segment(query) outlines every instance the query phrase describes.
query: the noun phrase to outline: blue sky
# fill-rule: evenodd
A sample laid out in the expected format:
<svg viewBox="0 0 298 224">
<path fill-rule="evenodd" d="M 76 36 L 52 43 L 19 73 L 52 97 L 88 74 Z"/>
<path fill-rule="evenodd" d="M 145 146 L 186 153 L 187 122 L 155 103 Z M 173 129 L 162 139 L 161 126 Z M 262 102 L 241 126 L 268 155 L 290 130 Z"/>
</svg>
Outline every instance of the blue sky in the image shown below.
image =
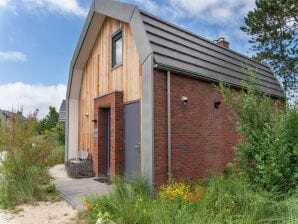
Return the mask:
<svg viewBox="0 0 298 224">
<path fill-rule="evenodd" d="M 17 109 L 22 107 L 26 114 L 33 112 L 35 108 L 39 108 L 41 118 L 45 115 L 50 104 L 58 107 L 65 94 L 70 60 L 81 31 L 91 0 L 0 0 L 0 109 Z M 133 0 L 123 0 L 121 1 L 137 4 L 143 9 L 168 20 L 211 40 L 221 37 L 226 37 L 232 49 L 250 56 L 248 38 L 239 28 L 243 23 L 243 16 L 254 7 L 254 0 Z"/>
</svg>

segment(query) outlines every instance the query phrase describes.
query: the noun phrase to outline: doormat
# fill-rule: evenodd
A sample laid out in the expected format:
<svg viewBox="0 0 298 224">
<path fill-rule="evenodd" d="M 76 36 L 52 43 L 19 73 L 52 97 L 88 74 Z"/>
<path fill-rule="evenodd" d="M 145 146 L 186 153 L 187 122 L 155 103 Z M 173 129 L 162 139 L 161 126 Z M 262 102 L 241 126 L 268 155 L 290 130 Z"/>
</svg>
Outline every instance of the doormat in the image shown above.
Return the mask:
<svg viewBox="0 0 298 224">
<path fill-rule="evenodd" d="M 99 177 L 94 179 L 92 179 L 98 182 L 107 184 L 107 185 L 111 184 L 111 182 L 109 178 L 110 177 Z"/>
</svg>

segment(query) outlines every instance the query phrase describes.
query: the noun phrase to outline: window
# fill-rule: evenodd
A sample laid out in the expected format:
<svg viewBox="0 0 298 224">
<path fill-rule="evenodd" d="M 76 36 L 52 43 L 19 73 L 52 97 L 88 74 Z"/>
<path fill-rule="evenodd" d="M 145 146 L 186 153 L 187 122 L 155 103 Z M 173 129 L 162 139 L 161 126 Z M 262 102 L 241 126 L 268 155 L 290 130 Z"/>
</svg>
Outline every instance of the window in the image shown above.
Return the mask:
<svg viewBox="0 0 298 224">
<path fill-rule="evenodd" d="M 115 67 L 122 64 L 122 59 L 123 57 L 122 52 L 123 50 L 122 46 L 123 42 L 122 35 L 122 30 L 121 30 L 117 32 L 112 36 L 112 67 Z"/>
</svg>

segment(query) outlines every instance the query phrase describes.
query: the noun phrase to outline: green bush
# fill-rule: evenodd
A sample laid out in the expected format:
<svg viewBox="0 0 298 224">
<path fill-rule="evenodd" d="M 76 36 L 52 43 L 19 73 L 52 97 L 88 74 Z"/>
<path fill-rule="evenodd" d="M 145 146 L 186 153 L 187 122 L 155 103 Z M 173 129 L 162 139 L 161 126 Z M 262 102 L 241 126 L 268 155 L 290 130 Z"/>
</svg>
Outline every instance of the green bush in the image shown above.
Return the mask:
<svg viewBox="0 0 298 224">
<path fill-rule="evenodd" d="M 47 194 L 48 193 L 52 193 L 56 191 L 56 187 L 53 183 L 49 183 L 46 187 Z"/>
<path fill-rule="evenodd" d="M 56 143 L 57 144 L 61 146 L 61 145 L 65 145 L 65 124 L 60 122 L 58 123 L 57 123 L 55 127 L 45 132 L 49 132 L 47 133 L 49 134 L 55 139 Z"/>
<path fill-rule="evenodd" d="M 32 202 L 42 198 L 45 191 L 43 186 L 49 182 L 49 177 L 47 172 L 48 164 L 48 156 L 52 150 L 53 140 L 47 135 L 38 136 L 37 131 L 37 120 L 33 117 L 24 122 L 17 117 L 13 117 L 9 124 L 0 126 L 0 147 L 2 150 L 7 152 L 7 156 L 0 166 L 0 206 L 6 208 L 10 208 L 17 204 L 25 202 Z"/>
<path fill-rule="evenodd" d="M 55 107 L 50 106 L 49 108 L 49 112 L 46 117 L 42 119 L 42 120 L 38 122 L 37 129 L 39 134 L 43 134 L 47 131 L 49 131 L 56 127 L 58 123 L 59 117 L 59 113 L 57 112 Z"/>
<path fill-rule="evenodd" d="M 63 164 L 64 162 L 64 145 L 56 145 L 55 147 L 54 145 L 54 149 L 50 152 L 50 154 L 48 158 L 48 163 L 49 167 L 51 167 L 58 164 Z"/>
<path fill-rule="evenodd" d="M 254 72 L 249 71 L 245 89 L 238 91 L 234 91 L 223 84 L 220 85 L 220 90 L 226 102 L 233 114 L 233 117 L 236 122 L 237 129 L 241 137 L 241 141 L 238 147 L 235 148 L 237 155 L 236 159 L 241 170 L 248 175 L 251 182 L 257 187 L 274 192 L 286 193 L 295 190 L 298 179 L 297 167 L 298 163 L 297 149 L 298 145 L 298 109 L 294 106 L 289 106 L 286 108 L 285 102 L 272 99 L 267 95 L 261 92 L 257 84 Z"/>
<path fill-rule="evenodd" d="M 286 200 L 277 201 L 270 199 L 268 193 L 261 191 L 255 191 L 243 176 L 233 175 L 219 175 L 209 178 L 205 184 L 188 185 L 187 187 L 180 187 L 188 184 L 174 184 L 175 187 L 167 186 L 162 189 L 170 189 L 169 194 L 170 198 L 164 197 L 164 193 L 153 196 L 149 192 L 145 181 L 140 178 L 129 183 L 122 179 L 118 179 L 115 184 L 115 190 L 106 196 L 85 199 L 86 210 L 83 215 L 87 220 L 88 223 L 95 223 L 98 218 L 102 219 L 103 223 L 110 223 L 109 221 L 120 223 L 149 224 L 154 223 L 173 224 L 171 223 L 184 224 L 228 224 L 283 223 L 297 222 L 298 212 L 298 196 L 293 196 Z M 196 189 L 199 188 L 201 193 L 199 199 L 195 199 L 188 197 L 189 189 Z M 177 195 L 184 194 L 182 189 L 186 189 L 187 195 L 183 201 L 181 197 L 175 198 L 171 197 L 171 192 Z"/>
</svg>

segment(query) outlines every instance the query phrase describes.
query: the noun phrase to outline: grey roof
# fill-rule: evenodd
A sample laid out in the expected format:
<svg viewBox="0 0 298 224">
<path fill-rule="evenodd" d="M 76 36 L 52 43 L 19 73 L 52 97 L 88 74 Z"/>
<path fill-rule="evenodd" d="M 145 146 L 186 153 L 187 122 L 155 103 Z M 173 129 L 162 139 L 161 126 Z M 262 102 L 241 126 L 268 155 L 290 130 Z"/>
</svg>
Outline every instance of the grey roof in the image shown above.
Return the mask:
<svg viewBox="0 0 298 224">
<path fill-rule="evenodd" d="M 59 113 L 59 122 L 65 122 L 66 120 L 66 100 L 63 100 L 60 106 Z"/>
<path fill-rule="evenodd" d="M 14 116 L 18 116 L 19 117 L 21 121 L 26 121 L 27 119 L 22 113 L 22 111 L 12 112 L 14 111 L 1 110 L 0 108 L 0 113 L 6 117 L 6 118 L 10 118 Z"/>
<path fill-rule="evenodd" d="M 144 11 L 140 11 L 142 16 L 143 22 L 153 51 L 154 61 L 157 67 L 174 70 L 183 74 L 189 74 L 200 77 L 200 78 L 216 82 L 223 81 L 233 86 L 240 87 L 243 80 L 246 80 L 246 68 L 249 67 L 256 70 L 258 81 L 263 91 L 277 97 L 285 97 L 284 92 L 279 82 L 274 74 L 268 66 L 253 60 L 230 49 L 219 46 L 211 41 L 201 37 L 175 25 L 163 20 Z"/>
</svg>

